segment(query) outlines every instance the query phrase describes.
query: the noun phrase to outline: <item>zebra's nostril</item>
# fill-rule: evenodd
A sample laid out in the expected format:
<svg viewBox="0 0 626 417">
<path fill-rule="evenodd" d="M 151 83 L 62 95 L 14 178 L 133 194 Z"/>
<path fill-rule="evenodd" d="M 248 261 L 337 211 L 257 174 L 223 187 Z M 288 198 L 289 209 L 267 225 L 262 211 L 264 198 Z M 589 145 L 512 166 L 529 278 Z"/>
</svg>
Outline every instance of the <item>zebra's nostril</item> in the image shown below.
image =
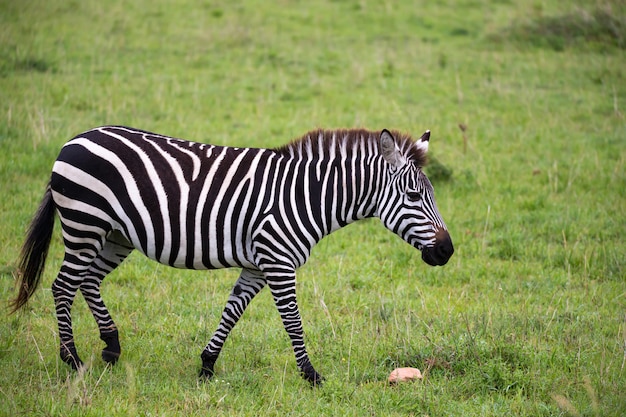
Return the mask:
<svg viewBox="0 0 626 417">
<path fill-rule="evenodd" d="M 451 242 L 446 242 L 442 244 L 437 248 L 439 256 L 448 258 L 453 254 L 454 250 L 454 249 Z"/>
</svg>

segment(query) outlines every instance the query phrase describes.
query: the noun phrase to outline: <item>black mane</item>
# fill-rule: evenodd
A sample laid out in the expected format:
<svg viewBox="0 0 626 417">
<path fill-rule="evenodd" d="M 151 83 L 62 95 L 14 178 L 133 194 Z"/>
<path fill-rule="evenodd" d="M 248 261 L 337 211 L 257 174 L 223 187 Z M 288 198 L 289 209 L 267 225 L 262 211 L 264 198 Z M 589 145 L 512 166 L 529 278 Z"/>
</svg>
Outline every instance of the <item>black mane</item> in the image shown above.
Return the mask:
<svg viewBox="0 0 626 417">
<path fill-rule="evenodd" d="M 353 150 L 362 142 L 379 152 L 380 148 L 380 139 L 381 131 L 374 131 L 363 129 L 342 129 L 332 130 L 316 129 L 307 133 L 300 138 L 294 140 L 289 143 L 273 149 L 277 153 L 292 156 L 306 154 L 307 149 L 311 149 L 313 153 L 317 153 L 321 143 L 325 147 L 324 150 L 333 144 L 337 150 L 345 149 L 346 154 L 351 154 Z M 408 134 L 394 130 L 390 131 L 396 141 L 397 145 L 406 158 L 417 166 L 422 167 L 427 164 L 427 154 L 423 149 L 415 146 L 415 140 Z"/>
</svg>

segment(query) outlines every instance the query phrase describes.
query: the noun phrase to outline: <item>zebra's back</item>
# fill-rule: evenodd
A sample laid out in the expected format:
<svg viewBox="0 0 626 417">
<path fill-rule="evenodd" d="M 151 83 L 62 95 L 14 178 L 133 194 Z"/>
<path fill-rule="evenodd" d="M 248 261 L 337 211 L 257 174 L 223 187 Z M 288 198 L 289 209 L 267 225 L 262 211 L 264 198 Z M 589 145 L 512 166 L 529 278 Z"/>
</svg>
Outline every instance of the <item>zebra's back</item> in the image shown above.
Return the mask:
<svg viewBox="0 0 626 417">
<path fill-rule="evenodd" d="M 51 183 L 54 199 L 62 219 L 67 240 L 93 239 L 95 244 L 112 230 L 119 230 L 130 243 L 150 258 L 171 266 L 194 269 L 210 269 L 232 266 L 255 267 L 251 249 L 251 234 L 261 220 L 262 214 L 271 209 L 270 195 L 265 190 L 270 185 L 279 159 L 272 151 L 261 149 L 225 147 L 187 141 L 123 127 L 102 127 L 81 134 L 69 141 L 62 149 L 53 168 Z M 90 225 L 90 230 L 80 230 L 81 224 Z"/>
</svg>

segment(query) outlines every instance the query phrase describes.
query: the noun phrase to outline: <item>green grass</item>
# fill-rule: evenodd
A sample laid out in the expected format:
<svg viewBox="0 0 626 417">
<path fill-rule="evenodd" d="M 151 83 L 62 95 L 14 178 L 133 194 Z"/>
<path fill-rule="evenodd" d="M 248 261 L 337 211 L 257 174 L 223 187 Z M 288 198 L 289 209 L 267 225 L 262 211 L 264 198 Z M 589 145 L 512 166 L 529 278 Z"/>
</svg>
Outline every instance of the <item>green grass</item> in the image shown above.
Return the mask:
<svg viewBox="0 0 626 417">
<path fill-rule="evenodd" d="M 101 124 L 121 124 L 221 145 L 274 147 L 317 127 L 397 128 L 418 135 L 430 128 L 433 163 L 428 171 L 435 186 L 438 203 L 455 243 L 456 253 L 447 266 L 433 269 L 422 263 L 417 252 L 373 220 L 354 224 L 324 239 L 299 273 L 298 296 L 313 365 L 328 379 L 323 387 L 313 390 L 299 377 L 289 342 L 267 290 L 254 301 L 226 343 L 213 382 L 198 382 L 199 354 L 213 332 L 238 271 L 191 272 L 165 268 L 135 254 L 103 284 L 103 295 L 120 329 L 123 354 L 117 366 L 108 369 L 99 359 L 102 343 L 84 301 L 78 297 L 73 310 L 77 348 L 90 365 L 85 373 L 74 374 L 58 358 L 58 339 L 50 286 L 63 256 L 57 228 L 42 286 L 23 313 L 0 316 L 0 415 L 221 415 L 618 416 L 626 414 L 626 120 L 625 36 L 626 8 L 622 1 L 513 1 L 385 2 L 346 1 L 298 2 L 171 2 L 21 1 L 0 0 L 0 297 L 3 304 L 14 295 L 12 273 L 25 230 L 43 192 L 53 162 L 62 144 L 77 133 Z M 418 366 L 425 374 L 424 381 L 392 387 L 385 382 L 390 371 L 399 366 Z"/>
</svg>

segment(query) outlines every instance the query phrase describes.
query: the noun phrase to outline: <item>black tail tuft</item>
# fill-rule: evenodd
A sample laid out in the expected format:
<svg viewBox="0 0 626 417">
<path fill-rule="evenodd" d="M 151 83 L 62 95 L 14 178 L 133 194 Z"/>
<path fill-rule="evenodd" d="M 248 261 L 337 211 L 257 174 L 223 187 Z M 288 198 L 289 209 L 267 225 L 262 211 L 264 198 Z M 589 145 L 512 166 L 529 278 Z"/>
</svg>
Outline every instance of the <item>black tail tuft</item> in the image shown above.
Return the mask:
<svg viewBox="0 0 626 417">
<path fill-rule="evenodd" d="M 10 303 L 11 313 L 15 312 L 25 305 L 38 287 L 45 264 L 54 226 L 55 211 L 55 207 L 52 196 L 50 185 L 48 185 L 41 203 L 31 222 L 26 238 L 21 250 L 16 276 L 18 289 L 18 294 Z"/>
</svg>

